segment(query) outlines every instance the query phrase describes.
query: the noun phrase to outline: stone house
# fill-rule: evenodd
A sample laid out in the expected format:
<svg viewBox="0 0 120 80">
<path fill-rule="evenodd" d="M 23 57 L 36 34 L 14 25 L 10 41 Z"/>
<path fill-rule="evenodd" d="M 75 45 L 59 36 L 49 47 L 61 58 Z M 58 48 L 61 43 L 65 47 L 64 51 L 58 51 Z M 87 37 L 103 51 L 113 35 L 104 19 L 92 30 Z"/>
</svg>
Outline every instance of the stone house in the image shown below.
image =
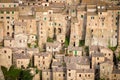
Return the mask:
<svg viewBox="0 0 120 80">
<path fill-rule="evenodd" d="M 94 69 L 80 69 L 76 70 L 76 76 L 77 74 L 76 79 L 77 80 L 94 80 L 95 78 L 95 73 Z"/>
<path fill-rule="evenodd" d="M 0 65 L 2 66 L 6 66 L 4 67 L 10 68 L 12 64 L 12 49 L 8 47 L 3 47 L 5 48 L 0 48 L 0 62 L 1 60 Z"/>
<path fill-rule="evenodd" d="M 110 79 L 113 69 L 113 64 L 114 66 L 113 62 L 107 59 L 105 61 L 100 64 L 100 78 L 103 79 Z"/>
<path fill-rule="evenodd" d="M 101 63 L 105 61 L 105 58 L 103 54 L 98 52 L 94 52 L 96 53 L 92 54 L 91 63 L 92 61 L 92 68 L 97 69 L 99 69 L 100 65 L 99 67 L 100 63 Z"/>
<path fill-rule="evenodd" d="M 68 46 L 68 49 L 67 53 L 72 55 L 75 56 L 83 56 L 83 51 L 82 47 L 80 47 Z"/>
<path fill-rule="evenodd" d="M 40 52 L 42 53 L 38 53 L 34 54 L 34 66 L 35 66 L 40 70 L 42 70 L 50 68 L 51 61 L 52 57 L 52 54 L 48 52 Z"/>
<path fill-rule="evenodd" d="M 28 54 L 26 53 L 14 53 L 13 56 L 13 64 L 18 68 L 27 69 L 25 68 L 29 67 L 30 62 L 30 58 Z"/>
<path fill-rule="evenodd" d="M 46 51 L 49 52 L 54 53 L 52 54 L 59 53 L 60 53 L 60 51 L 62 48 L 62 46 L 60 42 L 56 41 L 52 42 L 54 43 L 50 42 L 47 42 L 46 45 Z"/>
</svg>

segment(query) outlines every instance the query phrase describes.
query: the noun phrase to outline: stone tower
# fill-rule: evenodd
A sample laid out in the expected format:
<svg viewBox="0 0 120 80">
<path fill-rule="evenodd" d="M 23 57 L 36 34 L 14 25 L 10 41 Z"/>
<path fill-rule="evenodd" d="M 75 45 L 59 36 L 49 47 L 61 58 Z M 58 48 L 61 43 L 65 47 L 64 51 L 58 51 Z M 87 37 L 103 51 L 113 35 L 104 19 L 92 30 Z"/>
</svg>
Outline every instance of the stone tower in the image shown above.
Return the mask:
<svg viewBox="0 0 120 80">
<path fill-rule="evenodd" d="M 117 33 L 118 37 L 116 38 L 118 38 L 117 43 L 118 45 L 116 51 L 116 56 L 120 56 L 118 54 L 120 51 L 120 16 L 119 14 L 118 21 L 118 30 L 117 28 L 118 32 L 117 31 L 118 35 Z"/>
</svg>

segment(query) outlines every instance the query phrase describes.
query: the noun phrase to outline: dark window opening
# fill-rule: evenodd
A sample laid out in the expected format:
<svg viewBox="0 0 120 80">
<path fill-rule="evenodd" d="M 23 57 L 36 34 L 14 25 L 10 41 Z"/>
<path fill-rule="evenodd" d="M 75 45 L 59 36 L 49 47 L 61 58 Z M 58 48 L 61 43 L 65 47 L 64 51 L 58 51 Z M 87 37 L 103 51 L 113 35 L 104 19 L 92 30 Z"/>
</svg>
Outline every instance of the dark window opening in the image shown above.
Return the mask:
<svg viewBox="0 0 120 80">
<path fill-rule="evenodd" d="M 14 38 L 14 33 L 12 33 L 12 38 Z"/>
</svg>

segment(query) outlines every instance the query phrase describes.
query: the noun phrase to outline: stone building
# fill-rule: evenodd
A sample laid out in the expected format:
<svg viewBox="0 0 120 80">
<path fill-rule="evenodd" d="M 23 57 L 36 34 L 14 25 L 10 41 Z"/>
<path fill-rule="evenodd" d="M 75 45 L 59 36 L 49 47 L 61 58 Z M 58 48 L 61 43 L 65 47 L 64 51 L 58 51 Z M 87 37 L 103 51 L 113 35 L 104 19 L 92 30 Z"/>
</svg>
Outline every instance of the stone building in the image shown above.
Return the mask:
<svg viewBox="0 0 120 80">
<path fill-rule="evenodd" d="M 35 66 L 40 70 L 44 70 L 45 68 L 45 70 L 49 68 L 50 68 L 51 61 L 52 57 L 52 54 L 48 52 L 41 52 L 43 53 L 38 53 L 34 54 L 34 66 Z"/>
<path fill-rule="evenodd" d="M 0 3 L 0 8 L 5 8 L 3 7 L 8 8 L 18 7 L 19 5 L 19 3 L 18 3 L 13 0 L 1 0 Z"/>
<path fill-rule="evenodd" d="M 105 58 L 109 59 L 109 60 L 113 61 L 113 51 L 111 49 L 107 48 L 102 48 L 101 47 L 100 52 L 104 54 Z"/>
<path fill-rule="evenodd" d="M 120 79 L 119 75 L 120 77 L 120 70 L 116 69 L 114 70 L 113 71 L 111 75 L 111 80 L 119 80 Z"/>
<path fill-rule="evenodd" d="M 48 38 L 52 38 L 54 40 L 61 41 L 59 42 L 64 43 L 65 39 L 66 29 L 67 26 L 66 15 L 64 12 L 64 4 L 60 4 L 54 3 L 56 4 L 50 4 L 52 5 L 46 4 L 46 6 L 39 6 L 42 8 L 36 7 L 36 18 L 38 22 L 37 23 L 39 34 L 39 46 L 43 48 L 45 46 L 45 42 L 46 43 Z M 45 36 L 47 37 L 42 37 Z M 47 6 L 48 5 L 50 6 Z M 60 17 L 62 18 L 59 18 Z"/>
<path fill-rule="evenodd" d="M 92 62 L 91 60 L 92 64 L 92 68 L 97 69 L 99 69 L 100 65 L 100 63 L 104 62 L 105 60 L 105 58 L 103 54 L 98 52 L 94 52 L 96 53 L 92 54 L 92 59 L 91 57 Z"/>
<path fill-rule="evenodd" d="M 18 68 L 27 69 L 25 68 L 29 67 L 30 62 L 30 58 L 28 54 L 26 53 L 14 53 L 13 56 L 13 64 Z"/>
<path fill-rule="evenodd" d="M 42 80 L 52 80 L 52 70 L 50 69 L 45 69 L 47 70 L 43 70 L 42 73 Z"/>
<path fill-rule="evenodd" d="M 49 52 L 54 53 L 52 54 L 59 53 L 60 53 L 60 51 L 62 48 L 62 46 L 60 42 L 56 41 L 55 42 L 51 43 L 53 42 L 47 42 L 46 45 L 46 51 Z"/>
<path fill-rule="evenodd" d="M 118 22 L 118 18 L 117 20 L 118 15 L 117 11 L 119 10 L 118 8 L 113 6 L 114 7 L 107 7 L 103 5 L 101 6 L 97 6 L 97 9 L 95 6 L 97 5 L 92 6 L 94 5 L 89 5 L 87 8 L 87 21 L 86 32 L 85 45 L 95 45 L 106 46 L 104 47 L 111 46 L 109 47 L 113 46 L 114 48 L 117 44 L 117 32 Z M 110 22 L 110 24 L 107 23 Z M 114 10 L 116 11 L 113 11 Z"/>
<path fill-rule="evenodd" d="M 113 65 L 114 65 L 112 61 L 106 59 L 105 61 L 100 64 L 100 78 L 103 79 L 110 79 L 113 69 Z"/>
<path fill-rule="evenodd" d="M 94 69 L 78 69 L 80 70 L 76 70 L 76 78 L 77 76 L 76 80 L 94 80 L 95 78 L 95 73 Z"/>
<path fill-rule="evenodd" d="M 71 24 L 71 30 L 70 34 L 71 32 L 70 37 L 70 45 L 77 46 L 81 46 L 79 45 L 80 41 L 85 39 L 84 35 L 85 36 L 84 32 L 85 33 L 86 24 L 86 20 L 87 14 L 86 16 L 85 6 L 83 5 L 75 7 L 74 8 L 70 10 Z"/>
<path fill-rule="evenodd" d="M 3 21 L 4 23 L 4 33 L 3 34 L 4 38 L 14 38 L 15 30 L 14 21 L 18 19 L 18 13 L 19 15 L 18 10 L 18 8 L 17 7 L 15 8 L 0 8 L 1 13 L 0 16 L 0 21 Z"/>
<path fill-rule="evenodd" d="M 16 34 L 14 40 L 14 47 L 18 47 L 19 49 L 19 47 L 23 48 L 27 48 L 27 44 L 28 36 L 25 34 Z"/>
<path fill-rule="evenodd" d="M 58 68 L 54 68 L 52 71 L 53 76 L 53 80 L 66 80 L 66 76 L 65 69 L 64 67 L 56 67 Z"/>
<path fill-rule="evenodd" d="M 4 47 L 9 47 L 13 48 L 15 45 L 14 44 L 15 42 L 13 38 L 8 38 L 10 39 L 4 39 Z"/>
<path fill-rule="evenodd" d="M 68 46 L 68 49 L 67 54 L 75 56 L 83 56 L 83 51 L 82 47 L 78 47 Z"/>
<path fill-rule="evenodd" d="M 8 47 L 3 47 L 5 48 L 0 48 L 0 59 L 1 63 L 0 61 L 0 66 L 6 66 L 4 67 L 10 68 L 12 64 L 12 49 Z"/>
</svg>

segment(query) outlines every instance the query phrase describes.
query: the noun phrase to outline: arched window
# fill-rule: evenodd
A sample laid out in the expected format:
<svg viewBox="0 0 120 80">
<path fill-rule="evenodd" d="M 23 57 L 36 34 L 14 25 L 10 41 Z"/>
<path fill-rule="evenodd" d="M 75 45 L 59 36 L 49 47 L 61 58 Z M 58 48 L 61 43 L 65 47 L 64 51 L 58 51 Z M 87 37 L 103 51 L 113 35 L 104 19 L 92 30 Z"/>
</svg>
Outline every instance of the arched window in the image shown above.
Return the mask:
<svg viewBox="0 0 120 80">
<path fill-rule="evenodd" d="M 7 32 L 7 36 L 10 36 L 10 34 L 11 33 Z"/>
<path fill-rule="evenodd" d="M 58 28 L 58 33 L 61 33 L 61 28 Z"/>
</svg>

